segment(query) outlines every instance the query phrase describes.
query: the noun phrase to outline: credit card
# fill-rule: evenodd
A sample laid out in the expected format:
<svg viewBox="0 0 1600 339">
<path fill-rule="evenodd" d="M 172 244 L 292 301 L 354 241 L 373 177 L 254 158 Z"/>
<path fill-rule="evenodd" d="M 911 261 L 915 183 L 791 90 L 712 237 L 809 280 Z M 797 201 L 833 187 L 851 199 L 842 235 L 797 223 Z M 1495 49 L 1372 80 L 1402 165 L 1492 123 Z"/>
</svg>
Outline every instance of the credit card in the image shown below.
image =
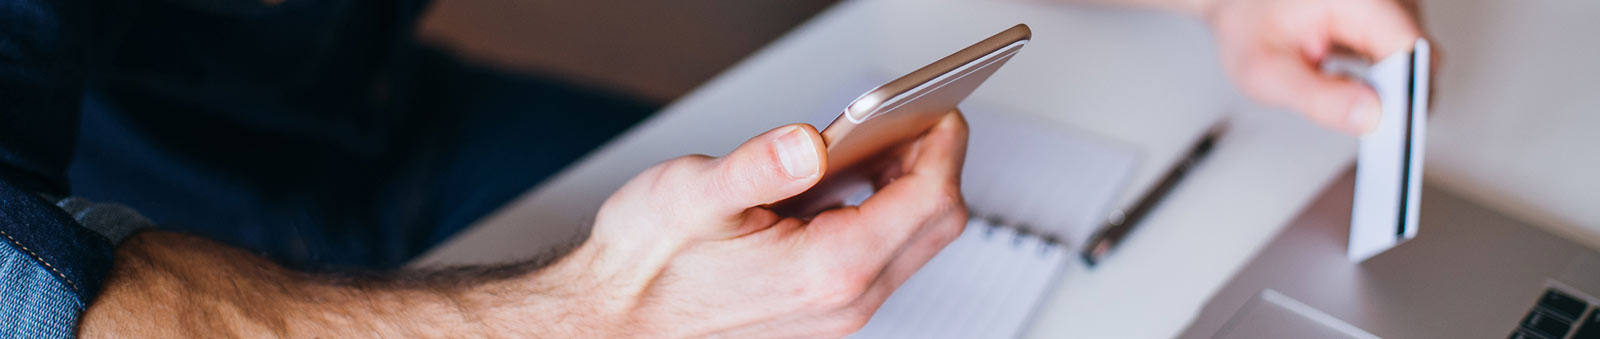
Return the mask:
<svg viewBox="0 0 1600 339">
<path fill-rule="evenodd" d="M 1377 93 L 1381 101 L 1382 115 L 1376 129 L 1360 138 L 1357 158 L 1353 205 L 1347 258 L 1354 262 L 1363 261 L 1416 236 L 1423 170 L 1429 89 L 1431 51 L 1427 40 L 1417 39 L 1412 51 L 1395 54 L 1365 68 L 1342 66 L 1334 66 L 1365 80 Z"/>
</svg>

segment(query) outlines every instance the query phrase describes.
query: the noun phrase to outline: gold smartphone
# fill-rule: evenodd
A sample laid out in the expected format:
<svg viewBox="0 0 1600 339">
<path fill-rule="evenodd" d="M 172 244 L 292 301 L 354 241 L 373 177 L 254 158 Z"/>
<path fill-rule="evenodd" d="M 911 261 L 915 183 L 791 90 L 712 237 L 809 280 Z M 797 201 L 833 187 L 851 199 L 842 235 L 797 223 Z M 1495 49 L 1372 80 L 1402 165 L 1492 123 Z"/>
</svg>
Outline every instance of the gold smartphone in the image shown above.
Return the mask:
<svg viewBox="0 0 1600 339">
<path fill-rule="evenodd" d="M 850 103 L 837 118 L 821 132 L 828 158 L 827 167 L 820 182 L 809 190 L 795 197 L 773 204 L 772 208 L 782 215 L 807 218 L 826 209 L 843 205 L 849 197 L 871 189 L 875 178 L 888 168 L 907 144 L 923 134 L 966 98 L 998 69 L 1014 56 L 1031 38 L 1031 31 L 1026 24 L 1019 24 L 867 92 Z"/>
</svg>

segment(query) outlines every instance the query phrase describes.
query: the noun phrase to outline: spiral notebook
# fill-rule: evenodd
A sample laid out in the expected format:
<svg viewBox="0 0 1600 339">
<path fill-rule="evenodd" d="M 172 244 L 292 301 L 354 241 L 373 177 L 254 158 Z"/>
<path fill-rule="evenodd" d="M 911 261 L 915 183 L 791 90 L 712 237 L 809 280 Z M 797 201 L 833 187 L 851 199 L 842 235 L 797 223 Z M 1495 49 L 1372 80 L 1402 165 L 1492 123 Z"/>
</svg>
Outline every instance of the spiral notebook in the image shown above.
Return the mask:
<svg viewBox="0 0 1600 339">
<path fill-rule="evenodd" d="M 865 327 L 850 338 L 999 338 L 1014 337 L 1024 327 L 1062 265 L 1071 257 L 1063 246 L 1040 237 L 1019 233 L 1017 228 L 994 224 L 984 219 L 974 218 L 968 224 L 968 229 L 896 291 L 874 315 Z"/>
<path fill-rule="evenodd" d="M 1071 258 L 1080 245 L 1101 224 L 1136 167 L 1138 155 L 1134 148 L 1037 118 L 1007 112 L 1003 107 L 969 99 L 962 107 L 971 128 L 962 188 L 972 213 L 965 232 L 895 291 L 861 331 L 851 338 L 1001 338 L 1017 336 L 1026 327 L 1065 265 L 1076 264 Z M 846 104 L 855 94 L 843 94 L 839 100 Z M 861 91 L 879 82 L 864 80 Z M 829 116 L 819 116 L 825 124 Z"/>
</svg>

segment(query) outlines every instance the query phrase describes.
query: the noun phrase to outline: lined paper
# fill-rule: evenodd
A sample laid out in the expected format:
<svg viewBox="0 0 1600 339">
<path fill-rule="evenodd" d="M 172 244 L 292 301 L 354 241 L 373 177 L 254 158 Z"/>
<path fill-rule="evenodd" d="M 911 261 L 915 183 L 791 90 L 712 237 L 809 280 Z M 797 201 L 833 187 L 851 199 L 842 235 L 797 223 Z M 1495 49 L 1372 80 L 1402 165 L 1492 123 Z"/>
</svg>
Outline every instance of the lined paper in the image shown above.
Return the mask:
<svg viewBox="0 0 1600 339">
<path fill-rule="evenodd" d="M 1070 256 L 1065 247 L 1044 242 L 1040 238 L 1021 234 L 1011 227 L 992 225 L 982 219 L 973 219 L 968 223 L 966 231 L 919 271 L 888 299 L 863 329 L 850 337 L 855 338 L 999 338 L 1016 336 L 1043 295 L 1059 268 Z"/>
<path fill-rule="evenodd" d="M 974 215 L 963 234 L 896 290 L 862 330 L 851 338 L 1004 338 L 1018 335 L 1077 246 L 1100 225 L 1137 165 L 1138 153 L 1130 146 L 1114 143 L 1033 117 L 1011 113 L 998 106 L 969 100 L 961 105 L 971 131 L 962 181 L 963 194 Z M 864 78 L 853 86 L 848 86 L 811 122 L 825 127 L 851 99 L 885 79 Z"/>
</svg>

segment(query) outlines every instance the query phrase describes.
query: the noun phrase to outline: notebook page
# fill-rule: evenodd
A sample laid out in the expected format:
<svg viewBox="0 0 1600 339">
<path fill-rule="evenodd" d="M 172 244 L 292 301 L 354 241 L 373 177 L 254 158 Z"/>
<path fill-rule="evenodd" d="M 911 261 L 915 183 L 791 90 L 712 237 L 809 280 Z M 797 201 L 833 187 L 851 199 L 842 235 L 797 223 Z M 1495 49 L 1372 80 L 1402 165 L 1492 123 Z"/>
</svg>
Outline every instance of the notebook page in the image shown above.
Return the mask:
<svg viewBox="0 0 1600 339">
<path fill-rule="evenodd" d="M 1137 165 L 1138 154 L 1132 146 L 1116 143 L 1038 118 L 1015 113 L 981 101 L 969 100 L 961 106 L 969 124 L 970 136 L 962 188 L 966 201 L 977 216 L 1002 220 L 1004 224 L 1025 228 L 1028 232 L 1047 234 L 1075 248 L 1103 224 L 1117 197 L 1127 185 Z"/>
<path fill-rule="evenodd" d="M 962 191 L 974 215 L 965 232 L 897 290 L 853 338 L 979 338 L 1012 337 L 1019 333 L 1074 249 L 1100 225 L 1137 164 L 1138 154 L 1132 147 L 1082 133 L 1038 118 L 1012 113 L 1001 107 L 969 99 L 961 106 L 971 129 L 963 178 Z M 883 82 L 886 78 L 865 77 L 843 88 L 811 122 L 821 128 L 837 116 L 839 110 L 863 92 Z M 1026 234 L 1044 234 L 1061 242 L 1053 243 Z"/>
<path fill-rule="evenodd" d="M 990 225 L 982 219 L 973 219 L 968 223 L 966 231 L 893 293 L 862 330 L 854 334 L 850 338 L 992 338 L 1013 337 L 1022 329 L 1031 312 L 1042 298 L 1057 271 L 1070 256 L 1070 252 L 1059 246 L 1043 242 L 1039 238 L 1019 234 L 1013 228 Z"/>
<path fill-rule="evenodd" d="M 1005 224 L 1023 228 L 1032 233 L 1046 234 L 1074 248 L 1086 240 L 1106 219 L 1118 195 L 1127 187 L 1138 162 L 1139 154 L 1134 146 L 1093 135 L 1038 117 L 1019 114 L 1001 106 L 970 98 L 960 105 L 969 126 L 969 143 L 963 173 L 962 192 L 975 216 L 1000 220 Z M 827 126 L 851 100 L 890 78 L 864 76 L 846 85 L 820 108 L 810 122 L 819 128 Z"/>
</svg>

